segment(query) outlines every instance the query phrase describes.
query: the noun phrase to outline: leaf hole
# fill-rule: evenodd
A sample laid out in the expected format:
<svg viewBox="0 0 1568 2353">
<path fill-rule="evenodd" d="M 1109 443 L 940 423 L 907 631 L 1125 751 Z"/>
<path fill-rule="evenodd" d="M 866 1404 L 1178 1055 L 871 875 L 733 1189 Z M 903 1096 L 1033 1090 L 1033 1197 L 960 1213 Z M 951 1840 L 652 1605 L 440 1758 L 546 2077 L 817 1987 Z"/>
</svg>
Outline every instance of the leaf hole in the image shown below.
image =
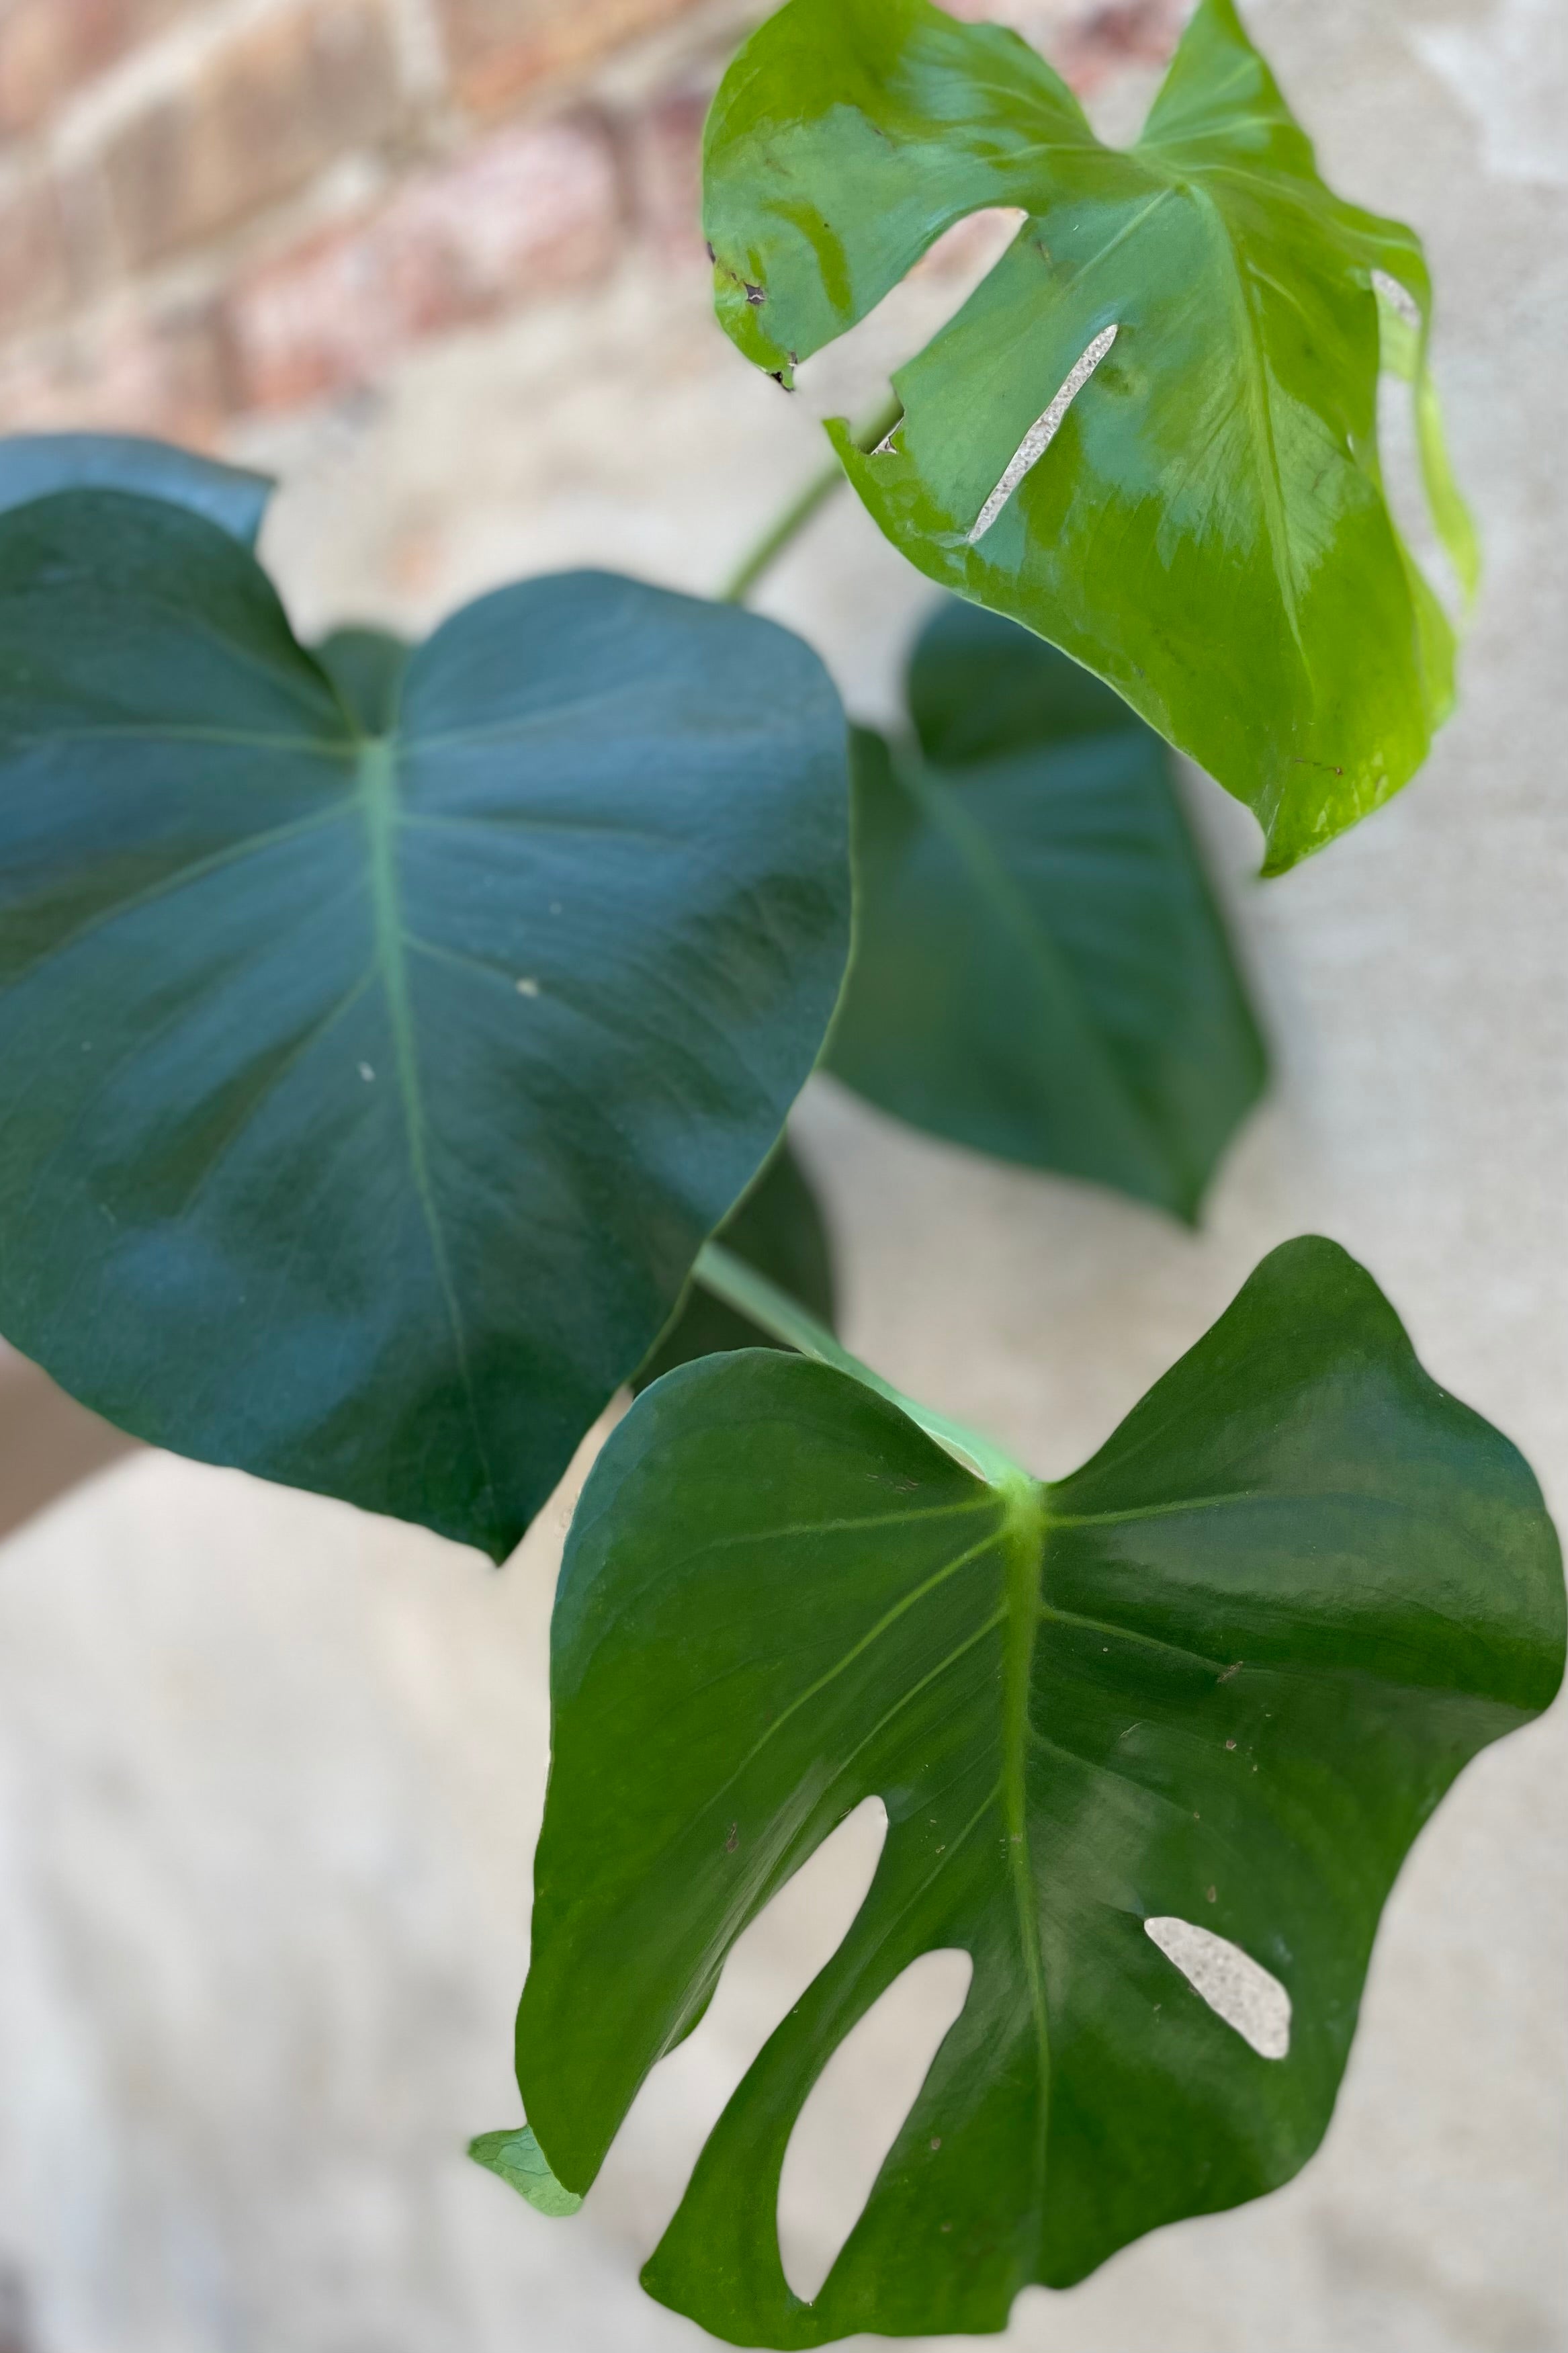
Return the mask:
<svg viewBox="0 0 1568 2353">
<path fill-rule="evenodd" d="M 1377 442 L 1384 492 L 1398 532 L 1457 627 L 1462 618 L 1465 597 L 1433 519 L 1424 483 L 1410 372 L 1415 368 L 1422 322 L 1420 309 L 1407 290 L 1386 273 L 1374 269 L 1371 279 L 1379 301 L 1383 352 L 1377 392 Z"/>
<path fill-rule="evenodd" d="M 1120 330 L 1114 323 L 1097 335 L 1078 360 L 1049 404 L 1030 427 L 985 503 L 969 535 L 970 544 L 977 545 L 996 522 L 1025 478 L 1041 459 L 1055 438 L 1074 399 L 1111 348 Z"/>
<path fill-rule="evenodd" d="M 1289 2054 L 1292 2006 L 1287 1989 L 1269 1971 L 1228 1939 L 1175 1916 L 1164 1915 L 1144 1919 L 1144 1931 L 1213 2011 L 1266 2060 L 1282 2060 Z"/>
<path fill-rule="evenodd" d="M 805 2302 L 813 2302 L 868 2200 L 879 2170 L 916 2101 L 939 2047 L 964 2008 L 973 1977 L 973 1960 L 967 1951 L 945 1949 L 927 1953 L 909 1965 L 859 2021 L 831 2056 L 806 2099 L 788 2143 L 780 2184 L 777 2212 L 781 2259 L 789 2285 Z M 933 2154 L 940 2149 L 940 2135 L 930 2145 Z"/>
<path fill-rule="evenodd" d="M 699 2155 L 731 2095 L 767 2040 L 837 1951 L 867 1898 L 885 1841 L 888 1815 L 879 1798 L 866 1799 L 842 1821 L 739 1937 L 727 1958 L 711 2004 L 692 2033 L 652 2070 L 626 2118 L 585 2204 L 585 2211 L 641 2256 L 667 2229 Z"/>
<path fill-rule="evenodd" d="M 816 413 L 857 415 L 881 403 L 892 378 L 946 327 L 1016 239 L 1026 215 L 1019 209 L 996 207 L 970 215 L 944 232 L 910 272 L 863 320 L 800 364 L 796 385 Z"/>
</svg>

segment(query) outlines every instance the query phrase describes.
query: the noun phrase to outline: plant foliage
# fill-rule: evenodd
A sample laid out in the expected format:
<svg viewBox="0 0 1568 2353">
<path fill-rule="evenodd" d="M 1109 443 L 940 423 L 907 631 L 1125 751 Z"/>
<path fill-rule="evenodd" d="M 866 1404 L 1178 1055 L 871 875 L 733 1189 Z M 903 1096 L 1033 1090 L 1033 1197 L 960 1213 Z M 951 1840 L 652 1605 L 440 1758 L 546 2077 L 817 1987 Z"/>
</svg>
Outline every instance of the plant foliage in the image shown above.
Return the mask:
<svg viewBox="0 0 1568 2353">
<path fill-rule="evenodd" d="M 838 1952 L 771 2038 L 719 2122 L 644 2280 L 654 2295 L 736 2343 L 804 2348 L 847 2334 L 996 2330 L 1025 2284 L 1071 2284 L 1142 2232 L 1256 2196 L 1295 2173 L 1325 2131 L 1349 2049 L 1379 1912 L 1411 1841 L 1466 1760 L 1549 1704 L 1562 1672 L 1564 1606 L 1558 1546 L 1533 1479 L 1510 1444 L 1429 1379 L 1373 1281 L 1332 1243 L 1305 1239 L 1279 1249 L 1080 1473 L 1050 1487 L 1003 1469 L 977 1477 L 889 1401 L 830 1365 L 755 1353 L 686 1366 L 647 1390 L 611 1438 L 584 1490 L 567 1549 L 552 1632 L 553 1763 L 537 1862 L 532 1960 L 518 2022 L 518 2076 L 531 2126 L 558 2183 L 585 2191 L 642 2080 L 700 2017 L 733 1939 L 839 1821 L 870 1795 L 885 1800 L 890 1826 L 869 1895 Z M 973 1989 L 816 2302 L 804 2306 L 784 2281 L 774 2225 L 779 2176 L 795 2117 L 833 2049 L 912 1960 L 944 1947 L 973 1956 Z M 1285 1988 L 1293 2010 L 1288 2056 L 1267 2058 L 1206 2002 L 1145 1929 L 1149 1919 L 1187 1921 L 1239 1947 Z"/>
<path fill-rule="evenodd" d="M 132 436 L 66 433 L 16 436 L 0 439 L 0 513 L 65 490 L 116 490 L 184 506 L 212 522 L 248 547 L 255 543 L 273 488 L 268 477 L 231 467 L 168 444 Z"/>
<path fill-rule="evenodd" d="M 715 1240 L 775 1284 L 829 1329 L 835 1322 L 835 1284 L 831 1245 L 820 1206 L 799 1162 L 787 1142 L 783 1141 L 753 1185 L 718 1230 Z M 677 1366 L 710 1354 L 774 1345 L 769 1334 L 695 1279 L 689 1286 L 677 1318 L 637 1375 L 633 1387 L 639 1390 Z"/>
<path fill-rule="evenodd" d="M 987 1153 L 1102 1182 L 1192 1219 L 1221 1152 L 1265 1083 L 1265 1051 L 1161 741 L 1121 700 L 1080 667 L 1014 624 L 955 601 L 935 617 L 915 648 L 908 687 L 918 744 L 895 746 L 858 730 L 854 766 L 858 907 L 854 963 L 830 1043 L 829 1067 L 868 1098 L 913 1124 Z"/>
<path fill-rule="evenodd" d="M 1267 836 L 1267 871 L 1280 871 L 1380 804 L 1413 774 L 1453 700 L 1454 635 L 1396 530 L 1384 493 L 1376 430 L 1381 282 L 1418 317 L 1418 331 L 1397 330 L 1393 363 L 1415 381 L 1423 457 L 1436 519 L 1467 586 L 1474 580 L 1475 543 L 1447 468 L 1425 358 L 1432 295 L 1419 241 L 1410 230 L 1336 198 L 1229 0 L 1201 0 L 1136 146 L 1106 147 L 1053 69 L 1009 31 L 955 22 L 926 0 L 791 0 L 746 43 L 721 86 L 707 131 L 705 208 L 721 320 L 744 353 L 781 377 L 869 312 L 949 226 L 985 206 L 1025 215 L 1010 250 L 953 320 L 894 378 L 903 419 L 872 452 L 832 428 L 847 471 L 877 522 L 912 562 L 947 587 L 1026 623 L 1095 671 L 1257 814 Z"/>
<path fill-rule="evenodd" d="M 106 491 L 64 492 L 0 518 L 0 1329 L 89 1405 L 152 1441 L 402 1515 L 504 1555 L 555 1484 L 584 1431 L 669 1320 L 699 1248 L 763 1165 L 822 1044 L 847 954 L 848 913 L 844 715 L 824 670 L 799 640 L 755 617 L 597 574 L 526 582 L 468 607 L 408 659 L 362 632 L 314 656 L 296 641 L 268 578 L 237 540 L 186 508 Z"/>
</svg>

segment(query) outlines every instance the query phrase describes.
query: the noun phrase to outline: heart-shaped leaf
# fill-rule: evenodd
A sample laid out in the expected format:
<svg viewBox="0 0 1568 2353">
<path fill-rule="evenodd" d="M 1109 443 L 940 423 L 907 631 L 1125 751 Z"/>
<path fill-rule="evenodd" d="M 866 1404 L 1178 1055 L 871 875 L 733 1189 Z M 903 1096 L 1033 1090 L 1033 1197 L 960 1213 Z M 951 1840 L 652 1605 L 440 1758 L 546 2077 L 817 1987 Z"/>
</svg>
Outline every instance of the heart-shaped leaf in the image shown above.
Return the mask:
<svg viewBox="0 0 1568 2353">
<path fill-rule="evenodd" d="M 1416 769 L 1452 700 L 1453 632 L 1400 538 L 1384 499 L 1378 456 L 1379 282 L 1416 312 L 1418 350 L 1395 355 L 1418 382 L 1422 443 L 1436 519 L 1463 575 L 1473 576 L 1474 543 L 1444 461 L 1425 361 L 1431 286 L 1414 233 L 1340 201 L 1318 177 L 1311 149 L 1226 0 L 1201 0 L 1136 147 L 1103 146 L 1059 77 L 1014 34 L 956 22 L 925 0 L 792 0 L 746 43 L 721 86 L 706 134 L 706 216 L 721 320 L 743 353 L 781 377 L 874 309 L 946 227 L 984 206 L 1017 207 L 1026 216 L 1012 248 L 952 322 L 894 378 L 903 420 L 871 453 L 832 428 L 847 472 L 879 526 L 932 579 L 1032 627 L 1097 672 L 1260 818 L 1269 872 L 1281 871 L 1380 804 Z"/>
<path fill-rule="evenodd" d="M 553 1760 L 535 1875 L 532 1961 L 518 2021 L 519 2079 L 529 2120 L 557 2178 L 584 2191 L 644 2076 L 700 2016 L 733 1939 L 834 1827 L 868 1796 L 884 1799 L 889 1828 L 869 1894 L 840 1949 L 773 2035 L 721 2118 L 645 2279 L 654 2295 L 736 2343 L 804 2348 L 847 2334 L 997 2330 L 1026 2284 L 1069 2284 L 1155 2225 L 1236 2204 L 1290 2178 L 1323 2135 L 1347 2056 L 1379 1912 L 1409 1844 L 1466 1760 L 1549 1704 L 1562 1672 L 1564 1600 L 1558 1546 L 1531 1472 L 1505 1439 L 1429 1380 L 1373 1282 L 1332 1243 L 1304 1239 L 1273 1252 L 1212 1330 L 1154 1388 L 1083 1472 L 1048 1488 L 1005 1471 L 976 1478 L 887 1399 L 826 1365 L 758 1352 L 686 1366 L 646 1393 L 612 1436 L 585 1487 L 567 1549 L 552 1633 Z M 817 2300 L 803 2305 L 784 2283 L 774 2226 L 781 2167 L 805 2096 L 838 2042 L 918 1956 L 956 1947 L 973 1957 L 973 1989 Z M 1237 1982 L 1268 1994 L 1249 2027 L 1234 1997 Z"/>
<path fill-rule="evenodd" d="M 762 1166 L 821 1045 L 847 957 L 848 884 L 843 712 L 823 669 L 798 639 L 754 617 L 600 575 L 528 581 L 467 607 L 408 659 L 395 729 L 373 734 L 294 638 L 266 576 L 232 538 L 183 509 L 108 493 L 62 495 L 0 520 L 0 1330 L 97 1411 L 153 1441 L 410 1518 L 504 1556 L 558 1479 L 584 1432 L 666 1325 L 699 1247 Z"/>
<path fill-rule="evenodd" d="M 858 906 L 855 958 L 830 1044 L 828 1067 L 868 1099 L 916 1125 L 1002 1157 L 1094 1179 L 1192 1219 L 1219 1155 L 1264 1086 L 1265 1051 L 1160 738 L 1091 674 L 1016 625 L 955 602 L 921 636 L 911 666 L 909 695 L 921 745 L 890 751 L 880 738 L 858 730 L 854 767 Z"/>
<path fill-rule="evenodd" d="M 68 490 L 116 490 L 183 505 L 210 520 L 248 547 L 255 543 L 274 485 L 268 477 L 216 461 L 168 444 L 134 436 L 66 433 L 19 436 L 0 439 L 0 512 Z"/>
<path fill-rule="evenodd" d="M 732 1253 L 775 1284 L 830 1329 L 835 1322 L 835 1290 L 831 1248 L 823 1215 L 813 1190 L 788 1143 L 784 1142 L 715 1237 Z M 676 1320 L 635 1378 L 638 1391 L 679 1365 L 710 1354 L 773 1345 L 766 1333 L 699 1282 L 693 1282 Z"/>
</svg>

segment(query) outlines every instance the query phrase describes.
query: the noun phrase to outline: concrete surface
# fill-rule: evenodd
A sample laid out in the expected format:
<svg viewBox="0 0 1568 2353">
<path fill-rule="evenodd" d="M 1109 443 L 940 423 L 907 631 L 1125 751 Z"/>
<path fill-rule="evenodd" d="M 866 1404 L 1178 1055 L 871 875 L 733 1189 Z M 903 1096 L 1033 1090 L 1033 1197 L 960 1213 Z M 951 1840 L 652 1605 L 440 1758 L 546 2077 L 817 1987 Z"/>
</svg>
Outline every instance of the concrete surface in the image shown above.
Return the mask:
<svg viewBox="0 0 1568 2353">
<path fill-rule="evenodd" d="M 699 2334 L 639 2297 L 634 2275 L 728 2086 L 850 1917 L 876 1837 L 858 1818 L 749 1936 L 702 2031 L 654 2077 L 581 2221 L 543 2222 L 459 2157 L 467 2134 L 513 2119 L 509 2020 L 525 1959 L 528 1856 L 543 1787 L 545 1629 L 564 1498 L 502 1576 L 435 1540 L 206 1469 L 145 1455 L 105 1472 L 0 1548 L 0 2271 L 40 2353 L 680 2353 Z M 1561 684 L 1565 608 L 1562 397 L 1568 300 L 1568 76 L 1560 0 L 1257 0 L 1252 16 L 1345 191 L 1416 220 L 1430 239 L 1442 301 L 1438 359 L 1458 465 L 1481 514 L 1489 570 L 1458 717 L 1419 784 L 1355 835 L 1281 883 L 1253 886 L 1251 820 L 1194 780 L 1279 1045 L 1279 1085 L 1230 1160 L 1201 1237 L 1088 1188 L 1001 1169 L 904 1133 L 823 1084 L 800 1119 L 840 1238 L 852 1341 L 895 1378 L 1007 1438 L 1044 1474 L 1080 1461 L 1278 1240 L 1318 1229 L 1363 1256 L 1404 1314 L 1432 1370 L 1524 1445 L 1561 1515 L 1568 1503 L 1568 1019 L 1560 909 L 1568 853 Z M 1030 2353 L 1556 2353 L 1568 2343 L 1562 2255 L 1566 2159 L 1563 1713 L 1479 1762 L 1422 1841 L 1387 1914 L 1348 2084 L 1323 2155 L 1275 2199 L 1144 2242 L 1068 2296 L 1023 2298 L 1007 2340 Z M 933 275 L 791 407 L 705 325 L 699 287 L 636 282 L 423 356 L 361 407 L 249 443 L 289 472 L 268 545 L 303 624 L 368 613 L 418 625 L 510 574 L 588 560 L 709 588 L 817 454 L 807 406 L 855 389 L 958 283 Z M 766 602 L 822 646 L 858 710 L 882 712 L 925 593 L 846 500 L 781 570 Z M 821 2260 L 897 2116 L 874 2058 L 847 2087 L 827 2164 L 792 2216 L 792 2261 Z"/>
</svg>

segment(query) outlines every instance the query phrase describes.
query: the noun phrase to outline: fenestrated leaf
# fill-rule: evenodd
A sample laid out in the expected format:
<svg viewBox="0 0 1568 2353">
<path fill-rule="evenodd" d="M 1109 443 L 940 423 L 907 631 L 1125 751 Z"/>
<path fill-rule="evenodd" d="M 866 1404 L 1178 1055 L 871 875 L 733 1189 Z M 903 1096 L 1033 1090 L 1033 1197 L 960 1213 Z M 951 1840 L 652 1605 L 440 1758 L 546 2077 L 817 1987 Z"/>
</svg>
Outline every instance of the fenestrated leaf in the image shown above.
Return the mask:
<svg viewBox="0 0 1568 2353">
<path fill-rule="evenodd" d="M 1192 1219 L 1218 1156 L 1265 1083 L 1265 1052 L 1160 739 L 1116 695 L 1075 663 L 1015 624 L 956 602 L 936 617 L 917 645 L 909 686 L 921 749 L 856 731 L 854 765 L 858 908 L 854 964 L 829 1044 L 828 1067 L 868 1099 L 917 1125 L 999 1156 L 1097 1180 Z"/>
<path fill-rule="evenodd" d="M 648 1391 L 616 1429 L 585 1487 L 567 1549 L 552 1634 L 553 1761 L 535 1876 L 532 1961 L 518 2021 L 519 2079 L 532 2127 L 558 2178 L 585 2190 L 646 2073 L 700 2014 L 733 1939 L 837 1824 L 869 1795 L 883 1798 L 890 1826 L 869 1894 L 839 1950 L 774 2032 L 721 2116 L 644 2280 L 654 2295 L 736 2343 L 805 2348 L 860 2329 L 897 2335 L 999 2329 L 1024 2284 L 1069 2285 L 1137 2235 L 1185 2215 L 1232 2206 L 1290 2178 L 1321 2140 L 1344 2066 L 1380 1908 L 1412 1840 L 1468 1757 L 1547 1705 L 1561 1676 L 1564 1619 L 1560 1553 L 1533 1479 L 1510 1443 L 1427 1377 L 1378 1288 L 1336 1245 L 1308 1238 L 1273 1252 L 1210 1333 L 1160 1382 L 1083 1472 L 1048 1488 L 1001 1471 L 975 1478 L 890 1402 L 825 1364 L 758 1353 L 688 1366 Z M 957 1947 L 973 1956 L 973 1987 L 819 2297 L 805 2306 L 785 2285 L 774 2229 L 779 2175 L 795 2118 L 829 2055 L 881 1993 L 924 1951 Z M 1237 1948 L 1289 1996 L 1289 2053 L 1268 2058 L 1208 2003 L 1174 1959 L 1175 1921 Z"/>
<path fill-rule="evenodd" d="M 274 486 L 269 477 L 213 460 L 166 443 L 136 436 L 83 433 L 22 435 L 0 439 L 0 512 L 68 490 L 115 490 L 183 505 L 219 526 L 247 547 L 254 545 Z"/>
<path fill-rule="evenodd" d="M 1465 575 L 1474 540 L 1441 457 L 1425 356 L 1432 295 L 1415 234 L 1335 198 L 1229 0 L 1201 0 L 1136 147 L 1101 145 L 1060 77 L 1010 31 L 955 22 L 925 0 L 792 0 L 744 46 L 720 90 L 706 134 L 706 212 L 721 319 L 743 353 L 788 382 L 794 366 L 868 314 L 952 223 L 987 206 L 1027 215 L 1010 250 L 957 315 L 894 380 L 903 420 L 869 455 L 832 427 L 848 474 L 880 527 L 931 578 L 1033 627 L 1098 673 L 1258 816 L 1278 872 L 1376 807 L 1413 774 L 1452 702 L 1453 632 L 1400 539 L 1384 497 L 1376 439 L 1380 276 L 1404 290 L 1421 321 L 1414 367 L 1436 521 Z"/>
<path fill-rule="evenodd" d="M 831 1248 L 820 1206 L 797 1158 L 784 1140 L 715 1237 L 831 1329 L 835 1320 L 835 1292 Z M 773 1345 L 766 1333 L 698 1282 L 689 1287 L 678 1317 L 638 1373 L 633 1385 L 639 1391 L 676 1366 L 709 1354 Z"/>
<path fill-rule="evenodd" d="M 39 502 L 0 522 L 0 1330 L 97 1411 L 153 1441 L 420 1521 L 503 1556 L 556 1482 L 582 1435 L 667 1324 L 698 1249 L 763 1164 L 822 1042 L 847 952 L 847 803 L 842 709 L 816 658 L 786 633 L 752 617 L 601 575 L 565 575 L 499 591 L 456 616 L 408 660 L 395 734 L 368 735 L 289 629 L 265 575 L 232 539 L 179 507 L 86 492 Z"/>
</svg>

